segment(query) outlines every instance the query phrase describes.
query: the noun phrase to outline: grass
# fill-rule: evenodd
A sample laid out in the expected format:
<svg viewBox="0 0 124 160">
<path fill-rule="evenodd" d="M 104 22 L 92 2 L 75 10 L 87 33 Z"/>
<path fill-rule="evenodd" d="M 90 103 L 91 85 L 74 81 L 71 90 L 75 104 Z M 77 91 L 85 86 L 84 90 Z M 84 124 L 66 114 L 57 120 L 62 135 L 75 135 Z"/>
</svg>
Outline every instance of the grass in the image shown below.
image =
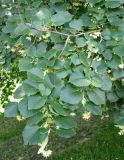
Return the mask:
<svg viewBox="0 0 124 160">
<path fill-rule="evenodd" d="M 15 119 L 12 119 L 4 118 L 2 114 L 0 117 L 0 142 L 5 141 L 7 139 L 12 137 L 16 135 L 17 136 L 21 134 L 23 127 L 24 129 L 25 123 L 24 122 L 22 123 L 23 122 L 19 123 L 18 121 L 15 121 Z"/>
<path fill-rule="evenodd" d="M 110 124 L 106 126 L 104 124 L 103 128 L 99 130 L 99 132 L 91 139 L 83 143 L 79 144 L 72 144 L 72 146 L 67 148 L 64 152 L 55 154 L 49 159 L 51 160 L 124 160 L 124 136 L 119 136 L 117 133 L 117 129 L 112 126 L 114 125 Z"/>
<path fill-rule="evenodd" d="M 95 118 L 89 121 L 83 121 L 80 125 L 80 129 L 76 132 L 78 132 L 76 137 L 66 140 L 62 138 L 59 138 L 53 135 L 51 137 L 49 145 L 49 148 L 53 150 L 53 154 L 52 155 L 48 160 L 124 160 L 124 136 L 122 136 L 118 135 L 118 129 L 114 127 L 114 124 L 109 120 L 100 120 L 99 118 Z M 38 150 L 37 146 L 24 146 L 21 134 L 22 130 L 24 127 L 24 123 L 20 123 L 14 120 L 15 119 L 11 119 L 3 118 L 1 115 L 0 120 L 0 160 L 42 160 L 46 159 L 41 156 L 42 155 L 37 155 L 37 150 Z"/>
</svg>

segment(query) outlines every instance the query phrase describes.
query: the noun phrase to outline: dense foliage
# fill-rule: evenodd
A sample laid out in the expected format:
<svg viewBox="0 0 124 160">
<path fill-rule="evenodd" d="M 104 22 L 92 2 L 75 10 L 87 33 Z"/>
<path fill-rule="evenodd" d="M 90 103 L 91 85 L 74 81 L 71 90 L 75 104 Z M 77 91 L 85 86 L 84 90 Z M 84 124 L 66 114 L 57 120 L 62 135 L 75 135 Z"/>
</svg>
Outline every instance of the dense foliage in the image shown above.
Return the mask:
<svg viewBox="0 0 124 160">
<path fill-rule="evenodd" d="M 36 0 L 38 1 L 30 0 L 4 0 L 1 2 L 1 6 L 3 13 L 1 23 L 2 29 L 1 40 L 4 48 L 1 53 L 0 58 L 3 57 L 2 64 L 8 61 L 8 54 L 14 53 L 19 61 L 18 67 L 23 80 L 24 79 L 14 93 L 14 100 L 6 105 L 5 110 L 5 116 L 10 117 L 18 117 L 22 119 L 27 119 L 27 124 L 23 132 L 24 143 L 26 144 L 33 145 L 38 144 L 40 147 L 39 153 L 44 153 L 45 147 L 48 142 L 48 138 L 51 131 L 62 137 L 68 138 L 75 135 L 76 121 L 77 117 L 82 115 L 86 111 L 90 112 L 94 115 L 102 115 L 106 107 L 119 111 L 118 115 L 116 115 L 116 122 L 120 125 L 124 125 L 124 107 L 123 103 L 124 91 L 124 18 L 124 0 L 67 0 Z M 2 68 L 6 68 L 3 64 Z M 7 49 L 7 52 L 2 52 Z"/>
</svg>

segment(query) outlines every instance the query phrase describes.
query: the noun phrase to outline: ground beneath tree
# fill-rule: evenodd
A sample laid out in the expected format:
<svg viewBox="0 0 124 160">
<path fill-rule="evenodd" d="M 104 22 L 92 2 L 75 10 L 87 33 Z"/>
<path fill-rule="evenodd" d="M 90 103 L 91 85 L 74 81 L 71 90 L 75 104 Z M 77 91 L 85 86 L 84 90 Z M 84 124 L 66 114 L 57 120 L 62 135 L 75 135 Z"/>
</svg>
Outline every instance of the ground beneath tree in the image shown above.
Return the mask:
<svg viewBox="0 0 124 160">
<path fill-rule="evenodd" d="M 51 135 L 49 144 L 48 149 L 51 149 L 53 152 L 51 157 L 46 159 L 51 160 L 124 160 L 124 136 L 122 136 L 118 135 L 118 129 L 114 127 L 114 125 L 111 121 L 110 119 L 106 118 L 101 119 L 95 117 L 88 120 L 79 119 L 78 123 L 79 127 L 78 125 L 77 135 L 74 137 L 69 139 L 65 139 L 57 137 L 53 134 Z M 0 120 L 0 160 L 46 160 L 41 155 L 37 155 L 38 146 L 24 146 L 21 134 L 25 124 L 25 122 L 21 122 L 21 123 L 12 119 L 3 118 L 1 115 Z"/>
</svg>

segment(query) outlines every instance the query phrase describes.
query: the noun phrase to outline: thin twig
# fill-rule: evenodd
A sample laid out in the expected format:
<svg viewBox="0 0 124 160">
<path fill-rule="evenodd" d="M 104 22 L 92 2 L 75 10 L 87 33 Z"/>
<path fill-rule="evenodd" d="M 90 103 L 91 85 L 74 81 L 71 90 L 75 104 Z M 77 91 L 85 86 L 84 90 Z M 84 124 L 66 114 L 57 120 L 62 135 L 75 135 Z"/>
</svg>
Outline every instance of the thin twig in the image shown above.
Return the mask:
<svg viewBox="0 0 124 160">
<path fill-rule="evenodd" d="M 63 48 L 60 54 L 61 55 L 62 55 L 67 46 L 67 45 L 70 40 L 70 37 L 69 34 L 66 40 Z"/>
<path fill-rule="evenodd" d="M 71 37 L 75 37 L 80 36 L 86 34 L 83 32 L 75 34 L 71 34 L 60 32 L 56 30 L 42 29 L 38 29 L 33 26 L 26 23 L 24 23 L 25 26 L 31 29 L 35 30 L 39 32 L 49 32 L 61 35 L 65 36 L 69 37 L 67 36 Z M 87 31 L 86 33 L 88 33 Z"/>
<path fill-rule="evenodd" d="M 38 29 L 36 28 L 31 24 L 25 23 L 22 18 L 22 23 L 28 28 L 35 30 L 39 32 L 48 32 L 57 34 L 62 35 L 67 37 L 63 48 L 60 54 L 61 55 L 62 55 L 67 46 L 68 42 L 69 42 L 70 38 L 82 36 L 82 35 L 94 33 L 94 29 L 93 31 L 83 32 L 78 33 L 74 34 L 70 34 L 57 31 L 55 27 L 55 30 L 51 30 L 47 28 Z"/>
<path fill-rule="evenodd" d="M 69 36 L 69 34 L 64 33 L 56 31 L 45 29 L 38 29 L 32 26 L 33 25 L 29 25 L 26 23 L 24 23 L 25 26 L 31 29 L 35 30 L 39 32 L 49 32 L 62 35 L 65 36 Z"/>
<path fill-rule="evenodd" d="M 46 28 L 39 29 L 35 28 L 31 23 L 31 25 L 23 22 L 27 28 L 29 28 L 35 30 L 39 32 L 48 32 L 57 34 L 62 35 L 67 37 L 63 48 L 60 54 L 61 55 L 62 55 L 67 46 L 68 42 L 69 42 L 70 38 L 77 37 L 81 36 L 82 35 L 93 33 L 94 33 L 94 29 L 93 31 L 89 31 L 84 33 L 84 32 L 77 33 L 75 34 L 71 34 L 60 32 L 55 29 L 56 30 L 44 29 Z"/>
<path fill-rule="evenodd" d="M 55 29 L 56 30 L 44 29 L 38 29 L 31 25 L 26 23 L 24 23 L 25 26 L 31 29 L 35 30 L 39 32 L 49 32 L 61 35 L 68 37 L 68 36 L 71 37 L 78 37 L 86 34 L 87 32 L 87 34 L 94 33 L 95 31 L 99 31 L 98 30 L 94 30 L 86 32 L 82 32 L 74 34 L 71 34 L 60 32 Z"/>
</svg>

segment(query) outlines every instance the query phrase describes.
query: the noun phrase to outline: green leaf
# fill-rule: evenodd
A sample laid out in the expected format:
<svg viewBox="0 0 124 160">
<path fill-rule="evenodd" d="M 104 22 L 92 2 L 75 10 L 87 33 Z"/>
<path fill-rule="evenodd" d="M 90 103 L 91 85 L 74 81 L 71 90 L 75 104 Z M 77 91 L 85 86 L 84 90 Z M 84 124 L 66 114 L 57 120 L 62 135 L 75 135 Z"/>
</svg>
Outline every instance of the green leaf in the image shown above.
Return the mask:
<svg viewBox="0 0 124 160">
<path fill-rule="evenodd" d="M 18 103 L 16 102 L 12 102 L 8 103 L 5 107 L 5 112 L 4 113 L 5 117 L 16 117 L 18 114 Z"/>
<path fill-rule="evenodd" d="M 50 37 L 52 42 L 55 43 L 62 43 L 63 41 L 61 35 L 53 33 L 52 32 Z"/>
<path fill-rule="evenodd" d="M 91 81 L 83 75 L 84 74 L 79 71 L 76 71 L 72 73 L 70 77 L 69 82 L 78 87 L 85 87 L 90 85 Z"/>
<path fill-rule="evenodd" d="M 103 0 L 87 0 L 88 3 L 98 3 L 102 1 Z"/>
<path fill-rule="evenodd" d="M 13 33 L 15 28 L 15 25 L 12 23 L 8 22 L 4 28 L 3 26 L 3 32 L 6 33 Z"/>
<path fill-rule="evenodd" d="M 17 35 L 23 34 L 21 33 L 25 31 L 25 29 L 27 29 L 26 25 L 24 23 L 20 23 L 15 29 L 14 33 Z"/>
<path fill-rule="evenodd" d="M 36 114 L 28 119 L 28 124 L 31 125 L 35 125 L 42 121 L 43 119 L 43 114 L 40 112 Z"/>
<path fill-rule="evenodd" d="M 71 104 L 77 104 L 81 101 L 82 97 L 82 93 L 78 91 L 74 88 L 73 88 L 69 85 L 65 86 L 61 91 L 60 95 L 60 99 L 65 102 Z"/>
<path fill-rule="evenodd" d="M 33 58 L 37 57 L 36 53 L 37 53 L 36 47 L 32 45 L 33 46 L 30 46 L 29 50 L 28 48 L 28 52 L 27 56 Z"/>
<path fill-rule="evenodd" d="M 79 55 L 80 62 L 85 66 L 87 66 L 85 67 L 89 66 L 90 61 L 92 61 L 88 58 L 88 54 L 84 52 L 81 52 Z"/>
<path fill-rule="evenodd" d="M 44 145 L 44 143 L 48 137 L 48 129 L 43 128 L 39 128 L 39 126 L 35 125 L 37 126 L 32 125 L 34 126 L 27 125 L 24 129 L 23 134 L 24 144 L 26 145 L 30 145 L 41 144 L 41 147 L 43 143 Z"/>
<path fill-rule="evenodd" d="M 56 56 L 57 52 L 55 49 L 52 49 L 47 52 L 46 53 L 44 56 L 45 58 L 49 60 L 55 56 Z"/>
<path fill-rule="evenodd" d="M 83 47 L 86 46 L 86 40 L 83 38 L 76 38 L 76 43 L 79 47 Z"/>
<path fill-rule="evenodd" d="M 94 75 L 96 76 L 92 77 L 92 85 L 95 87 L 101 88 L 102 86 L 102 79 L 100 75 Z"/>
<path fill-rule="evenodd" d="M 25 93 L 22 87 L 23 86 L 19 86 L 14 93 L 14 97 L 15 99 L 19 99 L 25 96 Z"/>
<path fill-rule="evenodd" d="M 79 56 L 76 54 L 75 54 L 71 56 L 71 61 L 74 65 L 78 65 L 82 63 L 81 62 Z"/>
<path fill-rule="evenodd" d="M 22 58 L 19 62 L 19 70 L 22 71 L 26 71 L 32 68 L 33 68 L 33 64 L 31 62 L 30 58 L 26 57 L 24 58 Z"/>
<path fill-rule="evenodd" d="M 120 69 L 116 70 L 113 72 L 114 78 L 119 79 L 123 78 L 124 76 L 124 69 Z"/>
<path fill-rule="evenodd" d="M 47 128 L 40 128 L 32 137 L 30 140 L 29 144 L 31 145 L 40 144 L 41 147 L 45 148 L 46 144 L 48 143 L 48 139 L 49 131 Z"/>
<path fill-rule="evenodd" d="M 117 115 L 115 118 L 115 122 L 119 125 L 124 126 L 124 116 L 122 115 Z"/>
<path fill-rule="evenodd" d="M 28 69 L 27 75 L 28 79 L 30 79 L 36 81 L 41 81 L 43 79 L 44 75 L 42 71 L 38 68 L 34 67 L 36 68 L 33 68 L 29 70 Z"/>
<path fill-rule="evenodd" d="M 61 128 L 66 129 L 70 129 L 76 127 L 76 123 L 74 118 L 70 117 L 58 117 L 54 118 L 54 123 Z"/>
<path fill-rule="evenodd" d="M 69 24 L 70 27 L 78 31 L 82 30 L 83 22 L 81 19 L 76 19 L 72 20 Z"/>
<path fill-rule="evenodd" d="M 86 109 L 94 115 L 100 115 L 101 117 L 102 113 L 102 109 L 101 106 L 98 106 L 91 102 L 87 102 L 85 105 Z"/>
<path fill-rule="evenodd" d="M 31 145 L 30 141 L 32 138 L 36 133 L 39 129 L 39 127 L 37 126 L 31 126 L 27 125 L 24 129 L 23 134 L 24 144 L 26 145 L 30 144 Z M 36 143 L 37 145 L 37 140 Z"/>
<path fill-rule="evenodd" d="M 45 86 L 46 86 L 50 88 L 56 87 L 60 87 L 61 85 L 61 81 L 59 77 L 57 77 L 57 75 L 53 73 L 48 73 L 45 77 Z"/>
<path fill-rule="evenodd" d="M 113 69 L 117 69 L 118 66 L 121 62 L 121 60 L 119 56 L 115 55 L 114 54 L 111 60 L 112 61 L 108 61 L 106 62 L 108 67 L 112 68 Z"/>
<path fill-rule="evenodd" d="M 52 107 L 55 111 L 57 113 L 60 115 L 64 116 L 68 116 L 69 114 L 65 108 L 64 110 L 64 108 L 61 104 L 54 102 L 52 103 Z"/>
<path fill-rule="evenodd" d="M 117 93 L 112 92 L 108 92 L 110 93 L 107 93 L 107 98 L 110 102 L 114 102 L 118 101 L 119 97 L 115 94 Z"/>
<path fill-rule="evenodd" d="M 62 2 L 62 0 L 51 0 L 49 1 L 53 4 L 58 2 Z"/>
<path fill-rule="evenodd" d="M 112 58 L 112 51 L 108 49 L 103 53 L 103 55 L 107 60 L 111 60 Z"/>
<path fill-rule="evenodd" d="M 121 57 L 124 56 L 124 46 L 118 46 L 114 48 L 113 47 L 113 52 L 117 55 Z"/>
<path fill-rule="evenodd" d="M 51 89 L 46 87 L 44 84 L 40 84 L 39 87 L 38 87 L 40 92 L 42 96 L 49 96 L 51 92 Z"/>
<path fill-rule="evenodd" d="M 63 69 L 56 72 L 57 77 L 59 77 L 61 79 L 67 77 L 69 73 L 69 70 L 65 70 Z"/>
<path fill-rule="evenodd" d="M 70 138 L 74 136 L 75 136 L 76 133 L 74 129 L 59 129 L 55 132 L 61 137 L 66 138 Z"/>
<path fill-rule="evenodd" d="M 123 27 L 124 21 L 115 14 L 114 13 L 114 17 L 113 14 L 109 14 L 111 15 L 107 14 L 107 18 L 111 25 L 116 26 L 120 27 L 118 26 Z M 114 43 L 116 42 L 114 41 L 113 41 Z"/>
<path fill-rule="evenodd" d="M 27 95 L 33 95 L 37 93 L 38 91 L 38 84 L 34 81 L 27 79 L 23 81 L 22 86 L 22 87 L 24 91 Z"/>
<path fill-rule="evenodd" d="M 43 42 L 39 43 L 37 47 L 36 56 L 39 58 L 45 56 L 45 54 L 47 50 L 47 44 Z"/>
<path fill-rule="evenodd" d="M 106 90 L 107 91 L 111 90 L 112 86 L 112 82 L 107 74 L 101 75 L 103 76 L 96 74 L 92 79 L 92 85 L 95 87 L 101 88 L 102 90 Z"/>
<path fill-rule="evenodd" d="M 74 15 L 72 15 L 67 11 L 58 11 L 56 14 L 51 17 L 51 21 L 55 24 L 54 25 L 60 26 L 70 21 L 71 21 L 71 20 L 73 16 Z"/>
<path fill-rule="evenodd" d="M 119 1 L 113 0 L 108 0 L 106 3 L 106 7 L 109 8 L 116 8 L 123 4 L 124 2 L 123 0 L 117 0 Z"/>
<path fill-rule="evenodd" d="M 110 30 L 111 29 L 106 28 L 102 31 L 102 35 L 105 40 L 111 40 L 112 34 Z"/>
<path fill-rule="evenodd" d="M 56 97 L 54 98 L 59 98 L 60 96 L 61 90 L 63 86 L 62 84 L 61 86 L 59 86 L 55 88 L 53 88 L 51 96 Z"/>
<path fill-rule="evenodd" d="M 117 96 L 120 98 L 123 98 L 124 96 L 124 86 L 120 85 L 121 86 L 117 86 L 116 89 Z"/>
<path fill-rule="evenodd" d="M 34 109 L 39 109 L 45 105 L 46 99 L 45 97 L 41 97 L 41 96 L 36 95 L 34 96 L 29 96 L 28 99 L 28 108 L 29 110 Z"/>
<path fill-rule="evenodd" d="M 87 92 L 87 94 L 90 100 L 97 105 L 105 104 L 105 92 L 104 92 L 99 89 L 95 88 Z"/>
<path fill-rule="evenodd" d="M 25 98 L 21 100 L 18 105 L 18 109 L 20 113 L 22 116 L 22 117 L 27 118 L 28 118 L 34 115 L 35 113 L 36 115 L 36 111 L 30 110 L 28 110 L 28 102 L 27 98 Z"/>
<path fill-rule="evenodd" d="M 50 22 L 51 14 L 50 10 L 46 8 L 42 8 L 41 10 L 36 13 L 36 15 L 42 23 L 42 25 L 47 24 Z"/>
<path fill-rule="evenodd" d="M 92 26 L 91 27 L 94 25 L 93 24 L 89 15 L 87 14 L 89 13 L 84 14 L 84 12 L 80 18 L 83 22 L 83 26 L 88 27 Z M 97 1 L 98 1 L 99 0 L 97 0 Z"/>
</svg>

